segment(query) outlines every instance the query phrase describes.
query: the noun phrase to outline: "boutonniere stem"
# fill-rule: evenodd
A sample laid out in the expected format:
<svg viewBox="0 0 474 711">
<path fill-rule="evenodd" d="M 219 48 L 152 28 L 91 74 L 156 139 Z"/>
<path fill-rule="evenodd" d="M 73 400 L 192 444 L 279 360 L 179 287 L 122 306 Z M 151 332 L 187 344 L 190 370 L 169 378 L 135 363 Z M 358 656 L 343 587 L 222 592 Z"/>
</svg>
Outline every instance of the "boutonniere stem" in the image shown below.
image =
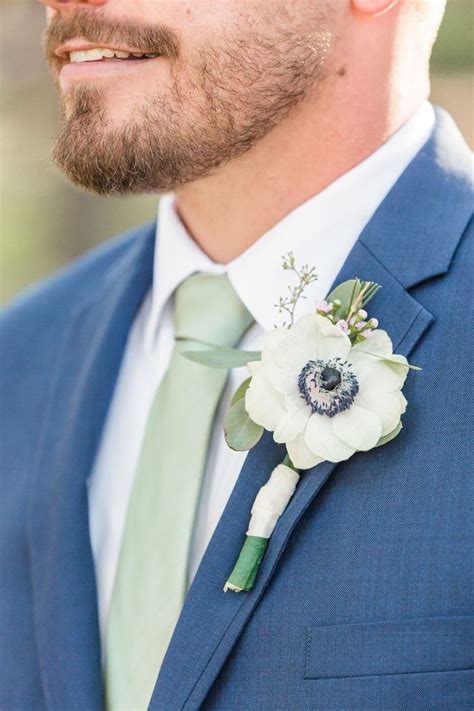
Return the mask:
<svg viewBox="0 0 474 711">
<path fill-rule="evenodd" d="M 251 510 L 251 516 L 244 544 L 233 570 L 224 587 L 224 591 L 231 590 L 235 592 L 248 591 L 253 588 L 260 565 L 262 561 L 270 538 L 279 518 L 286 508 L 296 488 L 300 475 L 300 471 L 294 468 L 288 455 L 283 462 L 276 467 L 265 485 L 260 488 Z"/>
</svg>

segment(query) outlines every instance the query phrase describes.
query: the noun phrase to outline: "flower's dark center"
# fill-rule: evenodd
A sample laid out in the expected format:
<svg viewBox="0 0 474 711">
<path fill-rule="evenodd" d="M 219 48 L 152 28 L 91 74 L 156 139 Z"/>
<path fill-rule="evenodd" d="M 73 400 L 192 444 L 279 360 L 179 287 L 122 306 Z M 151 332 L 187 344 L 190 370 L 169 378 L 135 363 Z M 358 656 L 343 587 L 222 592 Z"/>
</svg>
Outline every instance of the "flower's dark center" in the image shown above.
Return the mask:
<svg viewBox="0 0 474 711">
<path fill-rule="evenodd" d="M 322 387 L 328 391 L 331 391 L 341 383 L 341 375 L 340 371 L 334 368 L 327 366 L 321 372 Z"/>
<path fill-rule="evenodd" d="M 359 390 L 359 383 L 354 373 L 350 370 L 351 364 L 337 357 L 328 361 L 312 360 L 305 365 L 298 378 L 298 387 L 302 396 L 311 408 L 312 412 L 326 415 L 332 417 L 341 412 L 350 408 Z"/>
</svg>

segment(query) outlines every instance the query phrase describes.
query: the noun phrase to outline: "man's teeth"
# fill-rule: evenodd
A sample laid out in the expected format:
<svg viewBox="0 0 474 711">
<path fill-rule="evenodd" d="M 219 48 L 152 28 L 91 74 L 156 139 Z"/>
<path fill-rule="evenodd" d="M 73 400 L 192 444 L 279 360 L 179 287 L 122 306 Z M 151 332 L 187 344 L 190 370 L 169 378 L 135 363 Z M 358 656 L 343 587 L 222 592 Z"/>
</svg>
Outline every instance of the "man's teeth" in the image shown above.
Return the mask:
<svg viewBox="0 0 474 711">
<path fill-rule="evenodd" d="M 78 51 L 72 51 L 69 53 L 70 63 L 77 63 L 102 60 L 104 58 L 108 59 L 111 58 L 127 59 L 131 56 L 135 58 L 153 58 L 159 56 L 158 54 L 132 53 L 104 48 L 95 48 L 90 50 Z"/>
</svg>

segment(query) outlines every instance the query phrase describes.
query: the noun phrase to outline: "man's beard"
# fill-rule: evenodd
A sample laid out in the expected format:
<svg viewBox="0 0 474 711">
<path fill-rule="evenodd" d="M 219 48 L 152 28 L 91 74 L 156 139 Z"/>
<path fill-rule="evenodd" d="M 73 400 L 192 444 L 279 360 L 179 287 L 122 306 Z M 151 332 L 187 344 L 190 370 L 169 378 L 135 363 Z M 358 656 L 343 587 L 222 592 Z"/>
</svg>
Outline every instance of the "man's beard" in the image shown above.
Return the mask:
<svg viewBox="0 0 474 711">
<path fill-rule="evenodd" d="M 277 21 L 273 14 L 273 23 L 264 34 L 253 34 L 247 29 L 214 47 L 201 49 L 193 61 L 184 66 L 169 58 L 171 83 L 165 90 L 156 89 L 129 108 L 128 117 L 121 125 L 114 124 L 108 115 L 107 90 L 79 85 L 62 97 L 62 116 L 52 159 L 71 181 L 94 193 L 106 195 L 169 191 L 208 175 L 220 166 L 244 154 L 277 125 L 320 84 L 326 73 L 326 61 L 330 42 L 326 17 L 312 17 L 312 25 L 297 28 Z M 170 36 L 170 46 L 179 46 L 174 38 Z M 160 30 L 165 37 L 168 29 Z"/>
</svg>

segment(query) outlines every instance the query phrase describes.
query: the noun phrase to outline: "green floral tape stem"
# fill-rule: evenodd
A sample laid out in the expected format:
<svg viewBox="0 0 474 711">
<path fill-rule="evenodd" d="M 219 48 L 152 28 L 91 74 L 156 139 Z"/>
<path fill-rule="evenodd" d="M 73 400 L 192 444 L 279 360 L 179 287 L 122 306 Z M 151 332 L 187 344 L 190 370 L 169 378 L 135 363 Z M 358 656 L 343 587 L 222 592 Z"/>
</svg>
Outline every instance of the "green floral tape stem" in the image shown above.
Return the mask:
<svg viewBox="0 0 474 711">
<path fill-rule="evenodd" d="M 247 536 L 235 566 L 231 574 L 224 587 L 224 591 L 231 590 L 235 592 L 248 591 L 253 588 L 259 568 L 268 544 L 268 539 L 256 536 Z"/>
</svg>

